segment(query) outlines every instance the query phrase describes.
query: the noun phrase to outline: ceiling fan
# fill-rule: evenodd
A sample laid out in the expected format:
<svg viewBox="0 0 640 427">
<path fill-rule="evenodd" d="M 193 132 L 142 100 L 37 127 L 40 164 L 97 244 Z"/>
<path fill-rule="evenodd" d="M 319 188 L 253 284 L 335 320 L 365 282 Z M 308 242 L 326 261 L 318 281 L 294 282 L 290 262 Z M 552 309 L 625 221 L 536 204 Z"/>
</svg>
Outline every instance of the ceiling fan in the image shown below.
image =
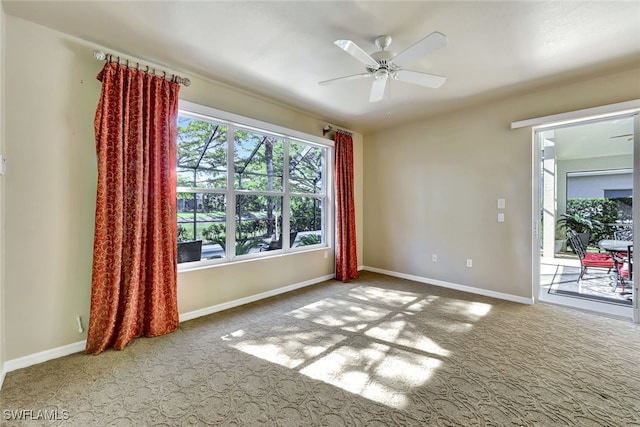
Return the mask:
<svg viewBox="0 0 640 427">
<path fill-rule="evenodd" d="M 369 55 L 352 40 L 335 40 L 335 44 L 346 52 L 365 65 L 367 72 L 318 82 L 322 85 L 343 81 L 374 77 L 370 94 L 369 102 L 377 102 L 383 99 L 388 79 L 392 79 L 432 88 L 438 88 L 446 81 L 446 77 L 415 71 L 407 70 L 402 67 L 410 64 L 431 53 L 447 45 L 447 39 L 445 35 L 439 32 L 433 32 L 399 53 L 386 50 L 392 42 L 392 37 L 385 35 L 380 36 L 375 39 L 375 44 L 380 50 Z"/>
<path fill-rule="evenodd" d="M 623 135 L 611 136 L 610 139 L 611 139 L 627 137 L 627 141 L 631 141 L 633 138 L 633 134 L 621 134 Z"/>
</svg>

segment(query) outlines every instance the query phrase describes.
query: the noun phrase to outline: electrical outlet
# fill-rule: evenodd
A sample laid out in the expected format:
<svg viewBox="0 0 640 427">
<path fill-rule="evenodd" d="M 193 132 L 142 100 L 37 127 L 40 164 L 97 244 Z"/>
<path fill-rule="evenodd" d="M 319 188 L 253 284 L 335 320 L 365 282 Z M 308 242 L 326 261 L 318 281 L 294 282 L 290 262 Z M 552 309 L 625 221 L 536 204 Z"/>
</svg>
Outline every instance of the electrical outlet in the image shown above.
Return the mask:
<svg viewBox="0 0 640 427">
<path fill-rule="evenodd" d="M 433 262 L 437 262 L 438 259 L 437 254 L 433 254 L 432 256 L 432 260 Z"/>
<path fill-rule="evenodd" d="M 506 200 L 504 199 L 498 199 L 497 201 L 497 205 L 498 209 L 504 209 L 506 205 Z"/>
<path fill-rule="evenodd" d="M 471 268 L 473 265 L 472 259 L 467 259 L 466 262 L 466 267 Z"/>
<path fill-rule="evenodd" d="M 327 259 L 328 259 L 328 253 L 326 250 L 324 253 L 324 258 Z"/>
</svg>

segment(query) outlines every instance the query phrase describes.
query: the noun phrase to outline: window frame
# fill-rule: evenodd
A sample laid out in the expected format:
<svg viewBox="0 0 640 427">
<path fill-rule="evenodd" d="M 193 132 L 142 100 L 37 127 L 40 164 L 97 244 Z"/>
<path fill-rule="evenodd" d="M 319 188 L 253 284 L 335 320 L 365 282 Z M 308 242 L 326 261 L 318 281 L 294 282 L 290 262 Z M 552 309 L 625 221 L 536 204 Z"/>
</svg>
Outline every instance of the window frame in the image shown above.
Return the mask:
<svg viewBox="0 0 640 427">
<path fill-rule="evenodd" d="M 225 189 L 213 188 L 176 187 L 176 192 L 224 194 L 226 201 L 226 217 L 225 226 L 227 239 L 224 257 L 183 263 L 178 263 L 178 272 L 183 271 L 252 260 L 316 250 L 324 250 L 332 248 L 334 243 L 334 206 L 333 197 L 334 187 L 333 183 L 334 145 L 333 141 L 313 135 L 187 101 L 179 100 L 179 115 L 227 126 L 227 184 Z M 235 134 L 236 128 L 276 137 L 282 140 L 284 146 L 283 187 L 278 191 L 254 191 L 235 188 L 234 154 Z M 282 197 L 282 223 L 284 230 L 282 237 L 282 249 L 264 251 L 241 255 L 235 255 L 236 235 L 236 198 L 240 195 L 270 195 Z M 322 169 L 323 179 L 322 192 L 313 194 L 290 192 L 289 171 L 289 145 L 291 141 L 318 147 L 325 150 L 324 163 Z M 291 248 L 289 240 L 290 220 L 290 197 L 318 197 L 324 205 L 321 218 L 324 243 Z"/>
</svg>

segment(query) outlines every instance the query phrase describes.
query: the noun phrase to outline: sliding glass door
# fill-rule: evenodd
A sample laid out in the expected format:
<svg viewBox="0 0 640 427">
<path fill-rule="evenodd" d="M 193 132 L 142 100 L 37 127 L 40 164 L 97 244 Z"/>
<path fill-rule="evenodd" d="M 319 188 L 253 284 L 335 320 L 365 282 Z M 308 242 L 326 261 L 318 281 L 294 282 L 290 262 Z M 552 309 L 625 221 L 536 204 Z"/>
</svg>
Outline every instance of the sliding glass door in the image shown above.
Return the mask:
<svg viewBox="0 0 640 427">
<path fill-rule="evenodd" d="M 634 147 L 637 143 L 637 114 L 625 114 L 539 127 L 534 132 L 535 156 L 534 189 L 536 196 L 534 202 L 537 219 L 534 229 L 534 237 L 539 253 L 537 271 L 537 300 L 605 313 L 625 318 L 639 318 L 634 283 L 633 264 L 634 218 L 638 218 L 638 207 L 634 206 L 634 191 L 638 168 L 634 163 Z M 606 241 L 616 241 L 616 246 L 610 246 Z M 575 233 L 576 239 L 567 239 Z"/>
</svg>

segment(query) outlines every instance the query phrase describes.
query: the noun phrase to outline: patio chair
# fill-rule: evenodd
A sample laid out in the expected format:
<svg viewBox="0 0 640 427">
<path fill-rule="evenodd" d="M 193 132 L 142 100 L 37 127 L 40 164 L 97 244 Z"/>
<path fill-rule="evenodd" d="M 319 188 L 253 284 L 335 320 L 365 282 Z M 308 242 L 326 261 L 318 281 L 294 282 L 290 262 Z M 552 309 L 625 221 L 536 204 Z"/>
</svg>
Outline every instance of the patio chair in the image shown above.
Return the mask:
<svg viewBox="0 0 640 427">
<path fill-rule="evenodd" d="M 567 233 L 568 240 L 573 252 L 577 254 L 580 260 L 581 268 L 580 276 L 579 276 L 578 281 L 580 281 L 589 267 L 594 268 L 600 268 L 607 269 L 609 274 L 615 265 L 612 255 L 603 253 L 588 253 L 582 243 L 577 233 L 573 230 L 569 230 Z"/>
<path fill-rule="evenodd" d="M 270 241 L 269 246 L 265 249 L 266 251 L 277 250 L 282 249 L 282 233 L 280 233 L 279 236 L 278 240 Z M 294 242 L 297 236 L 298 232 L 291 232 L 290 235 L 290 247 L 293 247 Z"/>
<path fill-rule="evenodd" d="M 631 280 L 633 276 L 633 245 L 629 245 L 626 252 L 620 252 L 616 254 L 617 260 L 619 282 L 620 282 L 622 293 L 625 293 L 624 284 L 625 286 L 625 280 Z M 614 290 L 614 292 L 617 287 L 617 282 Z"/>
<path fill-rule="evenodd" d="M 625 228 L 623 229 L 614 231 L 614 238 L 615 240 L 619 240 L 632 241 L 633 239 L 633 228 Z"/>
<path fill-rule="evenodd" d="M 178 248 L 177 253 L 178 263 L 198 261 L 202 260 L 201 259 L 202 247 L 202 240 L 195 240 L 197 241 L 181 242 L 178 243 Z"/>
<path fill-rule="evenodd" d="M 617 253 L 616 255 L 618 267 L 618 272 L 622 289 L 624 293 L 624 280 L 628 280 L 632 279 L 633 269 L 633 245 L 629 245 L 626 251 Z M 629 227 L 623 229 L 614 231 L 614 239 L 632 242 L 633 240 L 633 227 Z"/>
</svg>

